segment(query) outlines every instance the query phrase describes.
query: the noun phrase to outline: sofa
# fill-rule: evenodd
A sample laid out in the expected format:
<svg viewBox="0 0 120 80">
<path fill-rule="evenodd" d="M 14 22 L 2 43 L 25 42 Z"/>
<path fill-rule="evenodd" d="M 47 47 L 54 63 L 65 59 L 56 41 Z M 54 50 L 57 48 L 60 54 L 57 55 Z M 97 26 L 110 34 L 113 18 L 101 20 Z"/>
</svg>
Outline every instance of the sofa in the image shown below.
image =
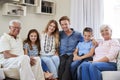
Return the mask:
<svg viewBox="0 0 120 80">
<path fill-rule="evenodd" d="M 117 62 L 117 71 L 104 71 L 102 72 L 102 76 L 103 80 L 120 80 L 120 50 L 118 55 Z M 0 80 L 1 80 L 5 79 L 5 75 L 7 74 L 4 74 L 4 70 L 6 69 L 3 69 L 1 63 L 0 66 Z M 16 80 L 14 79 L 8 79 L 11 80 Z M 120 42 L 120 39 L 119 40 Z"/>
<path fill-rule="evenodd" d="M 120 51 L 117 59 L 117 69 L 119 70 L 115 71 L 104 71 L 102 72 L 102 76 L 103 80 L 120 80 Z M 5 69 L 1 68 L 2 67 L 0 63 L 0 80 L 6 79 L 5 78 L 4 70 Z M 14 79 L 10 79 L 8 80 L 12 80 Z"/>
</svg>

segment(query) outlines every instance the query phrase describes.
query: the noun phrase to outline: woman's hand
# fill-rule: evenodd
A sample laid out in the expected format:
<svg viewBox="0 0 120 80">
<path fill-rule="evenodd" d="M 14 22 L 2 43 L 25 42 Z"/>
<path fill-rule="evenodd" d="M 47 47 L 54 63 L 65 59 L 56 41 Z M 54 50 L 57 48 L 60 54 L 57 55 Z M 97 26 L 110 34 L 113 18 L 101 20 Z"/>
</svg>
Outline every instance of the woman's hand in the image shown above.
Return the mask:
<svg viewBox="0 0 120 80">
<path fill-rule="evenodd" d="M 54 55 L 57 55 L 58 57 L 58 52 L 56 51 Z"/>
</svg>

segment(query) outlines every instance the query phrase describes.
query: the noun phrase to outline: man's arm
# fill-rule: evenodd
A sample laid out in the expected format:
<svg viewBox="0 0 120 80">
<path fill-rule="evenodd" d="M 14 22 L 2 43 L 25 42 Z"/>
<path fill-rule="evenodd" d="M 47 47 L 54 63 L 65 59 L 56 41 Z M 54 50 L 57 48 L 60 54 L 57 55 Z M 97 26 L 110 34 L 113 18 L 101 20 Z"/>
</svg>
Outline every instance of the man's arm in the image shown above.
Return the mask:
<svg viewBox="0 0 120 80">
<path fill-rule="evenodd" d="M 12 54 L 11 55 L 10 50 L 5 50 L 7 51 L 3 51 L 4 57 L 5 59 L 13 57 L 17 57 L 19 55 Z"/>
</svg>

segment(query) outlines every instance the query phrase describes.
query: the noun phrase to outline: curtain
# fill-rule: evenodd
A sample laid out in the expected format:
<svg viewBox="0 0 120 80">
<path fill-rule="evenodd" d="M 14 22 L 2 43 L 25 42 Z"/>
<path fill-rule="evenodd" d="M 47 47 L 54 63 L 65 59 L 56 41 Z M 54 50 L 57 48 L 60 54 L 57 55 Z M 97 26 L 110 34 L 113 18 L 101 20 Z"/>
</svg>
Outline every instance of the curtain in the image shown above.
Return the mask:
<svg viewBox="0 0 120 80">
<path fill-rule="evenodd" d="M 100 36 L 100 29 L 99 29 L 101 25 L 103 22 L 103 16 L 104 12 L 103 7 L 104 3 L 103 5 L 103 0 L 71 0 L 71 16 L 70 14 L 71 22 L 71 27 L 78 31 L 82 33 L 83 29 L 87 26 L 92 28 L 94 32 L 94 36 L 95 38 L 99 38 Z"/>
</svg>

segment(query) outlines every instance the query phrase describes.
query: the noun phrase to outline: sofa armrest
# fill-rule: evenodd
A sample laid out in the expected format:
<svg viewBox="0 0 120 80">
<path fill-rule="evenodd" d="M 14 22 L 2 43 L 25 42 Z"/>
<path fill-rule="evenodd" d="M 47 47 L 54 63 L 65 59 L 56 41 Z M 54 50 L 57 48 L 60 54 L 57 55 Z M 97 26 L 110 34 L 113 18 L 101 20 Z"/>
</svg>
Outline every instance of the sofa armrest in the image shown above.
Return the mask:
<svg viewBox="0 0 120 80">
<path fill-rule="evenodd" d="M 0 80 L 5 79 L 4 71 L 2 67 L 1 69 L 1 63 L 0 66 Z"/>
<path fill-rule="evenodd" d="M 103 70 L 102 75 L 103 80 L 120 80 L 120 71 L 104 71 Z"/>
<path fill-rule="evenodd" d="M 0 67 L 1 69 L 1 65 L 0 63 Z"/>
</svg>

